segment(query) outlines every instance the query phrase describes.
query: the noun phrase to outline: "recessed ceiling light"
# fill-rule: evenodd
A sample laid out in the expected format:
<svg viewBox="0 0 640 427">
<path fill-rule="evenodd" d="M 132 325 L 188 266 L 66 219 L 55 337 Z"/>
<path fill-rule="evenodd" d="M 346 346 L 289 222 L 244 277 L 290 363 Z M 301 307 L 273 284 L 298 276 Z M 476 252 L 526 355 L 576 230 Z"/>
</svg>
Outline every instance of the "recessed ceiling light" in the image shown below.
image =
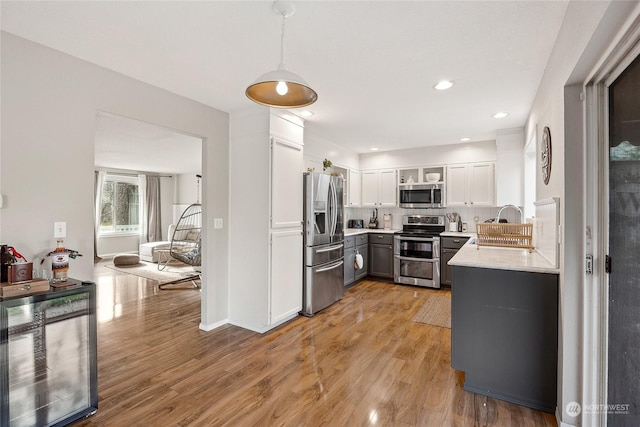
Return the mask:
<svg viewBox="0 0 640 427">
<path fill-rule="evenodd" d="M 453 86 L 453 82 L 447 80 L 443 80 L 434 85 L 434 89 L 439 90 L 445 90 L 450 88 Z"/>
<path fill-rule="evenodd" d="M 303 117 L 310 117 L 314 115 L 315 114 L 311 111 L 307 110 L 304 110 L 300 112 L 300 115 Z"/>
<path fill-rule="evenodd" d="M 460 138 L 460 141 L 465 142 L 467 142 L 471 140 L 472 139 L 468 137 L 467 137 Z"/>
<path fill-rule="evenodd" d="M 510 114 L 506 112 L 497 112 L 499 113 L 495 113 L 492 117 L 498 119 L 504 118 L 508 116 Z"/>
<path fill-rule="evenodd" d="M 376 147 L 372 147 L 371 146 L 370 151 L 377 151 L 380 149 Z"/>
</svg>

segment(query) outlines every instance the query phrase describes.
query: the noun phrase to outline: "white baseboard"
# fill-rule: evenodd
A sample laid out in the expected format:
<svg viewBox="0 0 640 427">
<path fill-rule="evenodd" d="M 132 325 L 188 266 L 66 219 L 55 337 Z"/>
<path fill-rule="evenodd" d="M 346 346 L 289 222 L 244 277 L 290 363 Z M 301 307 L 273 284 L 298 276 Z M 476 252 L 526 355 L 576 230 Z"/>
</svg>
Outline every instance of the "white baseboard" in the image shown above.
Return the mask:
<svg viewBox="0 0 640 427">
<path fill-rule="evenodd" d="M 557 406 L 556 409 L 555 414 L 558 427 L 575 427 L 579 424 L 577 424 L 577 418 L 576 420 L 576 424 L 571 424 L 564 422 L 561 421 L 561 414 Z"/>
<path fill-rule="evenodd" d="M 200 329 L 207 332 L 215 329 L 225 325 L 229 323 L 228 319 L 226 319 L 210 324 L 206 324 L 200 323 L 199 325 L 199 329 Z"/>
</svg>

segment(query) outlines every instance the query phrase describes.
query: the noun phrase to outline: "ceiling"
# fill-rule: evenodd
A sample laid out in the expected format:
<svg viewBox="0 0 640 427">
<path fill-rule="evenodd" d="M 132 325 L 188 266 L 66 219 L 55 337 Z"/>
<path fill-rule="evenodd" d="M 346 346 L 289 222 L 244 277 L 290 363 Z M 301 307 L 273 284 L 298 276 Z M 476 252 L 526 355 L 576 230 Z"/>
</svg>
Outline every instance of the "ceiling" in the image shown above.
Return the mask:
<svg viewBox="0 0 640 427">
<path fill-rule="evenodd" d="M 95 152 L 95 166 L 104 169 L 120 169 L 141 172 L 151 172 L 166 174 L 202 173 L 202 139 L 186 135 L 155 125 L 115 115 L 99 112 L 96 117 Z"/>
<path fill-rule="evenodd" d="M 320 97 L 309 109 L 315 114 L 305 122 L 308 130 L 319 137 L 364 154 L 372 147 L 389 150 L 458 143 L 463 136 L 475 141 L 495 140 L 496 130 L 524 126 L 568 5 L 567 1 L 297 1 L 295 14 L 287 19 L 287 67 L 307 80 Z M 271 10 L 271 1 L 118 2 L 84 1 L 1 1 L 1 25 L 4 30 L 230 113 L 254 106 L 244 95 L 245 88 L 263 73 L 275 69 L 279 63 L 281 18 Z M 444 78 L 455 82 L 450 90 L 436 91 L 432 86 Z M 498 111 L 509 111 L 508 117 L 497 120 L 491 116 Z"/>
</svg>

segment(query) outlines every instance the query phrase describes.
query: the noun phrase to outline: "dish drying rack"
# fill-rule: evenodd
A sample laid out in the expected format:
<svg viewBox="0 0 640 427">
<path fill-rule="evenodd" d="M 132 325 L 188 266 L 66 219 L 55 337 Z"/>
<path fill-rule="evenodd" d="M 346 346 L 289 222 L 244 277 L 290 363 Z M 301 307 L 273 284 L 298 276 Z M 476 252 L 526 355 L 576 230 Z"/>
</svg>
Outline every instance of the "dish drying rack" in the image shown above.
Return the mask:
<svg viewBox="0 0 640 427">
<path fill-rule="evenodd" d="M 481 224 L 476 224 L 477 236 L 477 250 L 482 246 L 489 246 L 511 248 L 519 248 L 528 249 L 531 253 L 534 248 L 532 242 L 533 228 L 533 224 L 529 223 L 483 223 Z"/>
</svg>

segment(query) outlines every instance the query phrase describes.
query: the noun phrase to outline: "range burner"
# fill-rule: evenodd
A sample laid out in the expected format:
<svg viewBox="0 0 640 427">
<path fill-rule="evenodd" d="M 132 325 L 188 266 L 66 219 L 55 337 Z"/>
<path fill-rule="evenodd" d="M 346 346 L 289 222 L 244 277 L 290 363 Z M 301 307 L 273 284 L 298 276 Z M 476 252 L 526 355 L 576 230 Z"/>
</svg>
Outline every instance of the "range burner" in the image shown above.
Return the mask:
<svg viewBox="0 0 640 427">
<path fill-rule="evenodd" d="M 428 237 L 434 237 L 445 231 L 445 223 L 444 216 L 440 215 L 403 215 L 403 231 L 396 233 L 402 235 L 416 235 Z"/>
</svg>

